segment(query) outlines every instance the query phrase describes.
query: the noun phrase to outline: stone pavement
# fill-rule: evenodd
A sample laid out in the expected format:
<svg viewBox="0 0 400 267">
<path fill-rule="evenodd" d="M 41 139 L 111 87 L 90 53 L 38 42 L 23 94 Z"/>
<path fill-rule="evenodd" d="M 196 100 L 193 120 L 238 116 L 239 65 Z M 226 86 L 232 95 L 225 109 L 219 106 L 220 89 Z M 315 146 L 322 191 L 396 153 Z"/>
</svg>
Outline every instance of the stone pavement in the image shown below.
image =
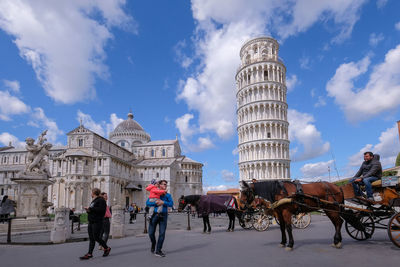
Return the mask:
<svg viewBox="0 0 400 267">
<path fill-rule="evenodd" d="M 50 230 L 39 230 L 37 231 L 32 231 L 12 233 L 11 240 L 13 244 L 26 244 L 30 245 L 41 244 L 52 244 L 50 241 Z M 144 234 L 144 214 L 138 214 L 137 219 L 133 224 L 129 224 L 129 213 L 126 213 L 125 219 L 126 223 L 126 236 L 145 236 L 148 234 Z M 187 230 L 187 214 L 183 213 L 171 213 L 168 218 L 168 230 Z M 81 225 L 81 231 L 74 230 L 74 234 L 71 235 L 69 242 L 85 241 L 88 240 L 87 225 Z M 225 213 L 220 216 L 216 217 L 211 216 L 212 226 L 218 227 L 222 226 L 224 227 L 228 225 L 228 219 Z M 190 216 L 191 227 L 194 229 L 202 229 L 203 226 L 201 217 L 199 218 Z M 0 233 L 0 244 L 6 243 L 7 237 L 6 233 Z"/>
<path fill-rule="evenodd" d="M 152 266 L 173 267 L 188 266 L 192 267 L 217 266 L 221 267 L 280 266 L 312 267 L 351 266 L 373 267 L 380 266 L 397 266 L 400 261 L 400 249 L 394 246 L 389 240 L 385 230 L 377 230 L 371 240 L 359 242 L 350 238 L 342 227 L 343 243 L 343 249 L 336 249 L 330 246 L 334 232 L 333 226 L 325 216 L 313 215 L 311 224 L 307 229 L 294 229 L 295 246 L 293 251 L 289 252 L 279 247 L 280 237 L 280 231 L 278 225 L 272 225 L 266 232 L 260 232 L 238 228 L 232 233 L 225 231 L 228 220 L 226 217 L 211 219 L 213 230 L 211 234 L 202 234 L 202 228 L 196 226 L 191 232 L 184 229 L 172 230 L 177 227 L 171 223 L 168 227 L 166 238 L 163 249 L 167 256 L 163 259 L 150 254 L 150 244 L 147 235 L 130 236 L 125 238 L 108 240 L 112 250 L 110 256 L 106 258 L 101 257 L 101 251 L 95 249 L 94 258 L 87 261 L 80 261 L 79 257 L 86 253 L 88 248 L 88 242 L 67 243 L 49 246 L 34 246 L 0 245 L 0 252 L 1 266 L 38 266 L 42 267 L 99 266 L 125 267 L 130 266 Z M 196 219 L 196 223 L 202 220 Z M 186 226 L 183 222 L 181 226 Z"/>
</svg>

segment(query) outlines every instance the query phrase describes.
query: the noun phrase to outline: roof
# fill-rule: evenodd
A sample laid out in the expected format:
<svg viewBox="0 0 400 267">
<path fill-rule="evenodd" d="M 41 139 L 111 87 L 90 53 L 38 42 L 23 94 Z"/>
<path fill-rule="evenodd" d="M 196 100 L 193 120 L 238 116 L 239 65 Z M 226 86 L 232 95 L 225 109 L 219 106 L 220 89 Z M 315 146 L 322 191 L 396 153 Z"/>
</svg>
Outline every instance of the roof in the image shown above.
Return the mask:
<svg viewBox="0 0 400 267">
<path fill-rule="evenodd" d="M 214 194 L 238 194 L 240 193 L 240 189 L 236 188 L 229 188 L 231 189 L 223 190 L 209 191 L 208 190 L 207 195 Z"/>
<path fill-rule="evenodd" d="M 126 189 L 130 189 L 140 191 L 142 191 L 142 188 L 138 186 L 131 182 L 124 188 Z"/>
<path fill-rule="evenodd" d="M 175 162 L 175 158 L 169 158 L 165 159 L 146 159 L 137 164 L 136 166 L 156 166 L 170 166 Z"/>
<path fill-rule="evenodd" d="M 136 131 L 134 130 L 140 131 L 144 131 L 144 130 L 141 125 L 134 120 L 133 119 L 133 115 L 132 113 L 128 113 L 128 118 L 120 123 L 114 130 L 113 133 L 123 132 Z"/>
<path fill-rule="evenodd" d="M 88 157 L 92 156 L 87 153 L 81 150 L 71 150 L 69 151 L 63 155 L 66 156 L 78 156 Z"/>
<path fill-rule="evenodd" d="M 27 151 L 25 147 L 18 147 L 16 148 L 12 147 L 8 149 L 1 150 L 1 148 L 0 147 L 0 152 L 8 152 L 12 153 L 19 152 L 25 152 Z M 50 152 L 55 151 L 68 149 L 67 148 L 66 146 L 55 146 L 50 149 Z"/>
<path fill-rule="evenodd" d="M 185 156 L 184 157 L 182 161 L 184 163 L 191 163 L 202 164 L 202 163 L 195 161 Z"/>
<path fill-rule="evenodd" d="M 136 144 L 133 146 L 148 146 L 165 145 L 173 145 L 178 141 L 175 139 L 173 140 L 161 140 L 151 141 L 147 143 L 143 144 Z"/>
</svg>

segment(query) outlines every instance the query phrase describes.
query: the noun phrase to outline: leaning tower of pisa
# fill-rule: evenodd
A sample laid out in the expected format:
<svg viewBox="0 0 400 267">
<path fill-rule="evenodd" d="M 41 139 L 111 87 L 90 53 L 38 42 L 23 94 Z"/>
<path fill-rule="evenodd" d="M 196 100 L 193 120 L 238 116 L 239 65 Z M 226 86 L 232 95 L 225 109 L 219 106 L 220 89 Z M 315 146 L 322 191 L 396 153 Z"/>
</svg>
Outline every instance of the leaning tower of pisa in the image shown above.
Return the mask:
<svg viewBox="0 0 400 267">
<path fill-rule="evenodd" d="M 240 180 L 247 180 L 290 179 L 290 167 L 289 148 L 287 112 L 288 106 L 286 102 L 286 67 L 278 57 L 279 45 L 275 39 L 267 37 L 251 39 L 243 45 L 240 51 L 241 64 L 236 75 L 237 92 L 236 96 L 237 102 L 238 136 L 239 166 Z"/>
</svg>

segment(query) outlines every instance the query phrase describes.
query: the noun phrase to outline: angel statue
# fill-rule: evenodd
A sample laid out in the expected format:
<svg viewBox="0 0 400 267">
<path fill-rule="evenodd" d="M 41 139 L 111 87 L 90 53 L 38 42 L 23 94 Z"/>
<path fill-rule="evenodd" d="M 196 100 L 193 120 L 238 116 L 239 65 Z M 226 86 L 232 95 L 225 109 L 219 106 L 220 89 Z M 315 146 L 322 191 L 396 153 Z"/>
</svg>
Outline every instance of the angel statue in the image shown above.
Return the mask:
<svg viewBox="0 0 400 267">
<path fill-rule="evenodd" d="M 25 173 L 30 173 L 34 172 L 41 173 L 46 173 L 50 175 L 47 165 L 45 161 L 45 156 L 47 156 L 50 149 L 51 149 L 52 145 L 51 143 L 45 143 L 46 139 L 45 136 L 47 133 L 47 129 L 39 136 L 36 145 L 34 139 L 30 137 L 26 138 L 26 148 L 28 152 L 27 157 L 27 161 L 25 169 Z"/>
</svg>

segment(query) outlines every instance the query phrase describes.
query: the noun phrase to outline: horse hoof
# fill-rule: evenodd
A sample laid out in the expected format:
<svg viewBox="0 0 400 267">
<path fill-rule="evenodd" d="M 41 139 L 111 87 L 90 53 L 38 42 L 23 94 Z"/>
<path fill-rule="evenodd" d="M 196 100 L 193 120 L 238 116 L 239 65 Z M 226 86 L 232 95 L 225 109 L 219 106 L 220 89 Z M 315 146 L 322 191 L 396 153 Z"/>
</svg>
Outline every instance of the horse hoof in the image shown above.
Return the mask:
<svg viewBox="0 0 400 267">
<path fill-rule="evenodd" d="M 285 250 L 288 251 L 292 251 L 294 249 L 291 247 L 286 247 Z"/>
<path fill-rule="evenodd" d="M 283 244 L 279 244 L 279 248 L 280 246 L 282 248 L 286 246 Z"/>
<path fill-rule="evenodd" d="M 342 243 L 340 242 L 336 244 L 332 244 L 332 247 L 339 249 L 342 248 Z"/>
</svg>

